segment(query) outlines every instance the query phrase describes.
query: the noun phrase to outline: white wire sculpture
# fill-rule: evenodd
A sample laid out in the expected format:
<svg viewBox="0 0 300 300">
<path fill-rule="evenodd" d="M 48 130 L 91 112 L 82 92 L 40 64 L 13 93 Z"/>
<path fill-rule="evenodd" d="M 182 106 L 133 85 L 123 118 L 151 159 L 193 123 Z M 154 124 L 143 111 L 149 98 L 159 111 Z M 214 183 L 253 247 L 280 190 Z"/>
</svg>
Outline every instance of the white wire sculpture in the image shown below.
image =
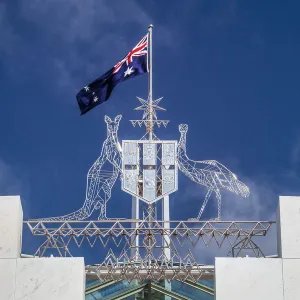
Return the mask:
<svg viewBox="0 0 300 300">
<path fill-rule="evenodd" d="M 107 137 L 103 144 L 100 156 L 94 163 L 87 173 L 86 197 L 83 205 L 79 210 L 63 216 L 53 217 L 43 219 L 43 220 L 56 221 L 79 220 L 83 220 L 91 216 L 94 210 L 100 210 L 98 220 L 102 220 L 107 219 L 106 212 L 106 206 L 111 197 L 111 190 L 115 183 L 119 175 L 121 168 L 121 147 L 117 135 L 120 120 L 123 116 L 119 115 L 112 121 L 107 115 L 104 119 L 107 125 Z"/>
<path fill-rule="evenodd" d="M 208 188 L 203 204 L 196 219 L 200 219 L 210 197 L 213 192 L 216 194 L 218 211 L 217 221 L 221 219 L 221 196 L 220 189 L 225 189 L 242 197 L 249 197 L 249 188 L 243 183 L 237 179 L 237 176 L 217 161 L 213 160 L 195 161 L 188 158 L 186 151 L 186 137 L 188 129 L 188 125 L 184 124 L 180 124 L 179 129 L 181 136 L 178 144 L 177 153 L 177 160 L 179 169 L 189 178 L 196 183 L 204 186 Z"/>
<path fill-rule="evenodd" d="M 158 105 L 163 98 L 162 96 L 161 98 L 151 101 L 151 103 L 150 104 L 149 99 L 145 100 L 139 97 L 137 97 L 138 100 L 142 105 L 134 109 L 135 110 L 142 110 L 144 111 L 143 116 L 141 120 L 130 120 L 130 121 L 135 128 L 137 124 L 140 128 L 143 124 L 146 128 L 146 134 L 139 140 L 146 140 L 151 137 L 151 139 L 155 140 L 159 140 L 157 136 L 155 135 L 154 130 L 154 126 L 156 125 L 159 129 L 162 125 L 166 128 L 169 122 L 169 120 L 159 120 L 157 119 L 156 110 L 165 111 L 167 110 L 163 108 Z"/>
<path fill-rule="evenodd" d="M 273 222 L 230 222 L 219 222 L 199 221 L 212 193 L 216 194 L 218 209 L 218 221 L 221 217 L 221 188 L 246 198 L 249 194 L 249 188 L 237 179 L 235 175 L 223 165 L 214 160 L 195 161 L 188 158 L 186 151 L 186 136 L 189 126 L 184 124 L 179 125 L 180 141 L 162 141 L 154 134 L 154 127 L 167 127 L 169 120 L 157 120 L 156 110 L 165 111 L 159 104 L 162 98 L 152 100 L 152 25 L 149 25 L 149 87 L 147 100 L 137 98 L 141 104 L 136 110 L 144 110 L 142 120 L 130 120 L 133 126 L 146 126 L 146 134 L 139 140 L 123 140 L 123 150 L 117 136 L 121 114 L 112 120 L 106 115 L 107 137 L 103 144 L 100 156 L 88 170 L 85 201 L 80 209 L 67 215 L 43 219 L 33 220 L 27 223 L 32 233 L 38 236 L 44 236 L 45 240 L 34 255 L 44 256 L 46 251 L 56 249 L 61 257 L 71 255 L 69 245 L 71 241 L 80 248 L 85 240 L 92 247 L 98 243 L 104 247 L 116 247 L 120 249 L 115 254 L 111 248 L 102 264 L 95 266 L 94 271 L 102 283 L 113 280 L 182 280 L 190 280 L 195 283 L 206 276 L 213 276 L 214 269 L 199 265 L 190 250 L 185 255 L 183 251 L 189 241 L 194 249 L 198 243 L 203 243 L 207 248 L 212 241 L 220 248 L 228 240 L 233 256 L 237 256 L 243 250 L 251 249 L 257 258 L 265 255 L 251 238 L 265 235 Z M 177 167 L 190 179 L 208 189 L 203 203 L 197 218 L 193 219 L 194 224 L 190 221 L 170 221 L 168 198 L 163 200 L 162 221 L 157 221 L 157 207 L 155 201 L 176 191 L 178 186 L 177 182 L 178 176 Z M 122 184 L 122 190 L 147 203 L 146 210 L 144 203 L 142 220 L 135 210 L 135 218 L 124 220 L 107 220 L 106 205 L 111 197 L 111 191 L 120 174 Z M 100 210 L 98 220 L 106 220 L 101 222 L 89 221 L 81 221 L 90 217 L 95 210 Z"/>
</svg>

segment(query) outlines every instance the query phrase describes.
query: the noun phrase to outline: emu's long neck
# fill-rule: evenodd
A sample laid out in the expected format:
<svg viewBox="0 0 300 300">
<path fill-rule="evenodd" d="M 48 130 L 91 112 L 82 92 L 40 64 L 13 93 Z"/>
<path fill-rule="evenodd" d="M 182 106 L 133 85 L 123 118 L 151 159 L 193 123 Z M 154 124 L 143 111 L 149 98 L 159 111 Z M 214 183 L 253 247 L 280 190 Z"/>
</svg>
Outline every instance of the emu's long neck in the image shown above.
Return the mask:
<svg viewBox="0 0 300 300">
<path fill-rule="evenodd" d="M 184 152 L 185 155 L 186 153 L 186 132 L 181 132 L 180 141 L 179 139 L 178 149 Z"/>
<path fill-rule="evenodd" d="M 181 130 L 181 134 L 180 139 L 178 144 L 177 153 L 177 160 L 179 169 L 188 177 L 193 181 L 197 182 L 191 172 L 188 169 L 190 165 L 192 168 L 190 160 L 187 155 L 186 152 L 186 136 L 187 132 L 186 131 L 182 132 Z"/>
</svg>

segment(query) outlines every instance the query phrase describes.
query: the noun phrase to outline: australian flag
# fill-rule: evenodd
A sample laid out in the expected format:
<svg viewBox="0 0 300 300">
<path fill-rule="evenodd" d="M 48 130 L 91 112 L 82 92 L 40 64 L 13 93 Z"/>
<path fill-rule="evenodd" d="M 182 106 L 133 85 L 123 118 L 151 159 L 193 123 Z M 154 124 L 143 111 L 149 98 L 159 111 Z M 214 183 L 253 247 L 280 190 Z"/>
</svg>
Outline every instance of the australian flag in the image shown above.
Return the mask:
<svg viewBox="0 0 300 300">
<path fill-rule="evenodd" d="M 142 39 L 123 59 L 112 68 L 103 75 L 91 83 L 80 90 L 76 97 L 82 114 L 84 114 L 94 107 L 108 100 L 115 86 L 119 83 L 142 74 L 148 72 L 148 34 L 142 38 Z"/>
</svg>

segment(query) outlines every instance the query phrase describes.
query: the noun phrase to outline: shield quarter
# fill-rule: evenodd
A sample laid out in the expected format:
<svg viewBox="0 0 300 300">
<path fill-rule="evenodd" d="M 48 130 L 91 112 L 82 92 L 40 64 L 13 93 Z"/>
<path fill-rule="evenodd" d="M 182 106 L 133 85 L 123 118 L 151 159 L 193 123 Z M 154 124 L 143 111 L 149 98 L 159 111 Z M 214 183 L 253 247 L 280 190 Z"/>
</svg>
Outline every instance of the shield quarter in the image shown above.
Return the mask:
<svg viewBox="0 0 300 300">
<path fill-rule="evenodd" d="M 178 187 L 178 172 L 176 160 L 176 155 L 177 141 L 165 141 L 133 140 L 124 140 L 122 144 L 123 153 L 122 158 L 122 169 L 123 175 L 122 186 L 122 190 L 134 196 L 139 198 L 145 202 L 150 203 L 154 202 L 176 191 Z"/>
</svg>

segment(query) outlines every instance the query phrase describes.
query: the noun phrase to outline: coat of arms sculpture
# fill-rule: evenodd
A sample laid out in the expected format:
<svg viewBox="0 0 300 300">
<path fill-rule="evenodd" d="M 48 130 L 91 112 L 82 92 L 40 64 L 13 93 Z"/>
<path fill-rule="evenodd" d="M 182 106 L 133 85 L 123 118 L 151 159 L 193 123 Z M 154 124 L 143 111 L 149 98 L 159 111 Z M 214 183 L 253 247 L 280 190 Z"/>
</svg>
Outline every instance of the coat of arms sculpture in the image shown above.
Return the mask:
<svg viewBox="0 0 300 300">
<path fill-rule="evenodd" d="M 35 236 L 43 236 L 44 240 L 34 255 L 45 256 L 47 251 L 57 250 L 58 256 L 71 256 L 70 247 L 72 243 L 79 248 L 86 241 L 92 248 L 98 243 L 103 248 L 110 248 L 103 262 L 99 264 L 86 267 L 86 274 L 92 278 L 98 276 L 103 287 L 105 282 L 114 282 L 118 280 L 139 281 L 163 280 L 168 281 L 178 280 L 195 284 L 201 279 L 214 278 L 214 266 L 199 265 L 191 250 L 200 244 L 207 247 L 213 243 L 221 249 L 227 241 L 231 249 L 229 253 L 233 256 L 239 256 L 242 250 L 251 250 L 257 258 L 265 255 L 252 239 L 257 237 L 266 235 L 273 222 L 263 222 L 249 221 L 245 222 L 221 221 L 221 190 L 226 190 L 242 197 L 248 197 L 249 189 L 235 174 L 222 164 L 214 160 L 191 160 L 186 151 L 188 125 L 184 124 L 179 125 L 180 138 L 178 142 L 174 140 L 159 140 L 154 131 L 154 127 L 166 127 L 169 121 L 157 119 L 156 110 L 166 110 L 158 105 L 162 98 L 154 100 L 152 94 L 152 25 L 149 25 L 149 87 L 147 100 L 137 97 L 141 104 L 136 110 L 144 110 L 142 120 L 130 120 L 133 126 L 145 126 L 147 133 L 139 140 L 123 140 L 121 146 L 118 139 L 118 131 L 121 115 L 111 119 L 106 115 L 107 137 L 103 143 L 101 153 L 87 173 L 86 195 L 84 202 L 80 209 L 65 215 L 28 221 L 28 227 Z M 208 189 L 198 216 L 194 219 L 177 221 L 170 218 L 169 194 L 178 190 L 178 170 L 195 183 Z M 111 197 L 112 189 L 120 178 L 123 191 L 133 196 L 131 219 L 111 219 L 106 216 L 106 206 Z M 202 220 L 204 210 L 212 194 L 216 196 L 218 213 L 216 220 Z M 157 202 L 161 198 L 161 221 L 157 217 Z M 83 221 L 99 210 L 98 220 Z M 143 200 L 143 213 L 139 210 L 140 205 L 139 200 Z M 112 246 L 123 250 L 114 253 Z M 188 251 L 184 253 L 189 242 Z M 133 56 L 131 51 L 127 57 Z M 87 92 L 91 87 L 85 87 Z M 129 76 L 127 70 L 124 75 Z M 91 98 L 94 92 L 90 91 Z"/>
</svg>

